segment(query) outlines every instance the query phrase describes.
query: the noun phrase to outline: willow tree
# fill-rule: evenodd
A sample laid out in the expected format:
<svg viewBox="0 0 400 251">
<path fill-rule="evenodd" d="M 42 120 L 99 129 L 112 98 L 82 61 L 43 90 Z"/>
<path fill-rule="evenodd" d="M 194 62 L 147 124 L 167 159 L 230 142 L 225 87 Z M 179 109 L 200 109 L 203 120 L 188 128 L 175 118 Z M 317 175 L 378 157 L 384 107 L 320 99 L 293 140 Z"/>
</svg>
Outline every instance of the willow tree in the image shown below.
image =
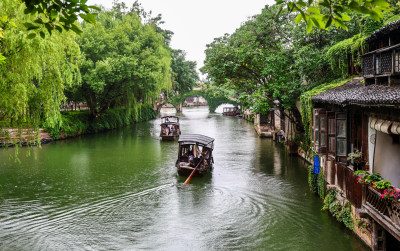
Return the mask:
<svg viewBox="0 0 400 251">
<path fill-rule="evenodd" d="M 171 62 L 170 52 L 166 49 L 162 35 L 157 33 L 152 25 L 142 23 L 140 19 L 135 12 L 123 13 L 113 10 L 100 12 L 95 26 L 83 24 L 83 32 L 78 41 L 84 56 L 80 68 L 82 76 L 82 84 L 80 90 L 90 109 L 93 116 L 97 116 L 110 108 L 123 106 L 132 108 L 138 102 L 148 102 L 152 98 L 156 98 L 160 92 L 171 88 L 170 66 Z"/>
<path fill-rule="evenodd" d="M 72 32 L 54 32 L 50 35 L 45 27 L 38 32 L 47 33 L 45 37 L 28 38 L 28 32 L 24 24 L 36 20 L 37 16 L 24 14 L 25 5 L 19 0 L 1 0 L 0 5 L 0 17 L 8 16 L 6 27 L 2 27 L 3 31 L 0 46 L 0 52 L 6 59 L 0 66 L 0 119 L 2 127 L 18 127 L 22 126 L 37 127 L 42 121 L 51 126 L 57 124 L 60 119 L 60 108 L 65 99 L 63 92 L 65 87 L 76 84 L 79 80 L 78 60 L 80 55 L 79 47 L 75 41 L 76 35 Z"/>
</svg>

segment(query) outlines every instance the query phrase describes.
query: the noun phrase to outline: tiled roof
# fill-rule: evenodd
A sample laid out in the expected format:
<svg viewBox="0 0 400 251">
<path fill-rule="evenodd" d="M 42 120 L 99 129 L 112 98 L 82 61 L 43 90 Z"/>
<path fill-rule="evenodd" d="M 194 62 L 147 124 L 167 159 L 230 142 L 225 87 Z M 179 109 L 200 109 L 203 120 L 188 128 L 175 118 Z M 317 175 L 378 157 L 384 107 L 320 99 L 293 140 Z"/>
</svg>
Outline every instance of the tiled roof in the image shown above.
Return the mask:
<svg viewBox="0 0 400 251">
<path fill-rule="evenodd" d="M 356 78 L 351 81 L 339 87 L 337 87 L 316 95 L 311 98 L 312 101 L 316 103 L 323 103 L 334 104 L 344 106 L 350 105 L 369 106 L 400 106 L 400 86 L 395 86 L 371 85 L 365 86 L 365 84 L 360 82 L 362 78 Z"/>
<path fill-rule="evenodd" d="M 381 36 L 386 35 L 390 33 L 394 30 L 396 30 L 400 28 L 400 20 L 396 20 L 398 21 L 395 21 L 374 32 L 367 38 L 366 37 L 366 42 L 368 42 L 372 41 L 376 39 L 379 39 Z"/>
</svg>

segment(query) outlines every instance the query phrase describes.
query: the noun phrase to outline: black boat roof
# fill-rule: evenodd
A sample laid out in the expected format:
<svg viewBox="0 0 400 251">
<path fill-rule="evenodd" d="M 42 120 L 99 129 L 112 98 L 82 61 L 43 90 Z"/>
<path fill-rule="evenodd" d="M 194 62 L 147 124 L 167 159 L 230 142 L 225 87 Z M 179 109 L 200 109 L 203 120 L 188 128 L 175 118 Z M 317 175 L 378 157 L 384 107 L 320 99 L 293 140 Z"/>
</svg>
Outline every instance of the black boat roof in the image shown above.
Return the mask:
<svg viewBox="0 0 400 251">
<path fill-rule="evenodd" d="M 213 143 L 215 139 L 214 139 L 210 137 L 198 134 L 183 134 L 185 135 L 180 135 L 178 142 L 181 144 L 184 143 L 192 144 L 197 143 L 199 143 L 209 148 L 213 149 Z"/>
<path fill-rule="evenodd" d="M 172 125 L 170 124 L 178 125 L 179 123 L 179 117 L 177 116 L 163 116 L 162 118 L 161 116 L 161 121 L 162 121 L 161 125 Z M 168 120 L 171 119 L 171 121 Z"/>
<path fill-rule="evenodd" d="M 175 118 L 179 119 L 179 117 L 178 116 L 174 116 L 168 115 L 170 116 L 162 116 L 161 119 L 166 118 Z"/>
</svg>

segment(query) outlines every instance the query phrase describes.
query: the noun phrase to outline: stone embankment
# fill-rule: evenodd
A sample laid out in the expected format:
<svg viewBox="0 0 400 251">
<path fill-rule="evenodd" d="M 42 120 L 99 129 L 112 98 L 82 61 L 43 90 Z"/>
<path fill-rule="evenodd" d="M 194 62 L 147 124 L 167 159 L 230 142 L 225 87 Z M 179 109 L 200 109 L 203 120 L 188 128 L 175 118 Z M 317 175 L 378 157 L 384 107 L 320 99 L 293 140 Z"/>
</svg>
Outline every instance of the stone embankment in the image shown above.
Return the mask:
<svg viewBox="0 0 400 251">
<path fill-rule="evenodd" d="M 6 129 L 3 129 L 3 130 L 0 135 L 0 147 L 9 146 L 15 146 L 15 144 L 20 144 L 23 146 L 32 145 L 36 145 L 38 141 L 38 140 L 43 144 L 50 142 L 53 140 L 48 132 L 44 131 L 44 129 L 39 129 L 39 139 L 38 137 L 37 132 L 31 129 L 21 129 L 10 128 Z"/>
</svg>

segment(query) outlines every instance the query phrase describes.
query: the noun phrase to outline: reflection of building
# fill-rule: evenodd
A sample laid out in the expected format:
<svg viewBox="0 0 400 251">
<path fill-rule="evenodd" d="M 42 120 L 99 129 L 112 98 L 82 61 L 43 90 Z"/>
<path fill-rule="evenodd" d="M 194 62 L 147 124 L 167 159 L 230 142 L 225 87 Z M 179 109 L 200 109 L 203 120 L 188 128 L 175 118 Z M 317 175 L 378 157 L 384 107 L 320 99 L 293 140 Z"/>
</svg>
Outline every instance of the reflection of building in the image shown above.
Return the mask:
<svg viewBox="0 0 400 251">
<path fill-rule="evenodd" d="M 390 200 L 382 198 L 381 192 L 371 184 L 363 186 L 357 182 L 354 172 L 358 170 L 366 170 L 370 175 L 379 173 L 395 187 L 400 187 L 400 83 L 399 79 L 400 27 L 400 20 L 372 34 L 367 40 L 372 50 L 363 55 L 362 71 L 364 79 L 356 78 L 342 86 L 326 91 L 311 98 L 315 108 L 313 112 L 313 138 L 314 150 L 321 158 L 321 164 L 324 168 L 325 180 L 329 185 L 343 192 L 343 197 L 350 201 L 357 217 L 362 218 L 370 224 L 366 234 L 360 234 L 373 250 L 400 250 L 400 203 L 396 200 Z M 350 153 L 356 153 L 357 149 L 362 153 L 361 157 L 349 162 L 347 158 Z"/>
</svg>

